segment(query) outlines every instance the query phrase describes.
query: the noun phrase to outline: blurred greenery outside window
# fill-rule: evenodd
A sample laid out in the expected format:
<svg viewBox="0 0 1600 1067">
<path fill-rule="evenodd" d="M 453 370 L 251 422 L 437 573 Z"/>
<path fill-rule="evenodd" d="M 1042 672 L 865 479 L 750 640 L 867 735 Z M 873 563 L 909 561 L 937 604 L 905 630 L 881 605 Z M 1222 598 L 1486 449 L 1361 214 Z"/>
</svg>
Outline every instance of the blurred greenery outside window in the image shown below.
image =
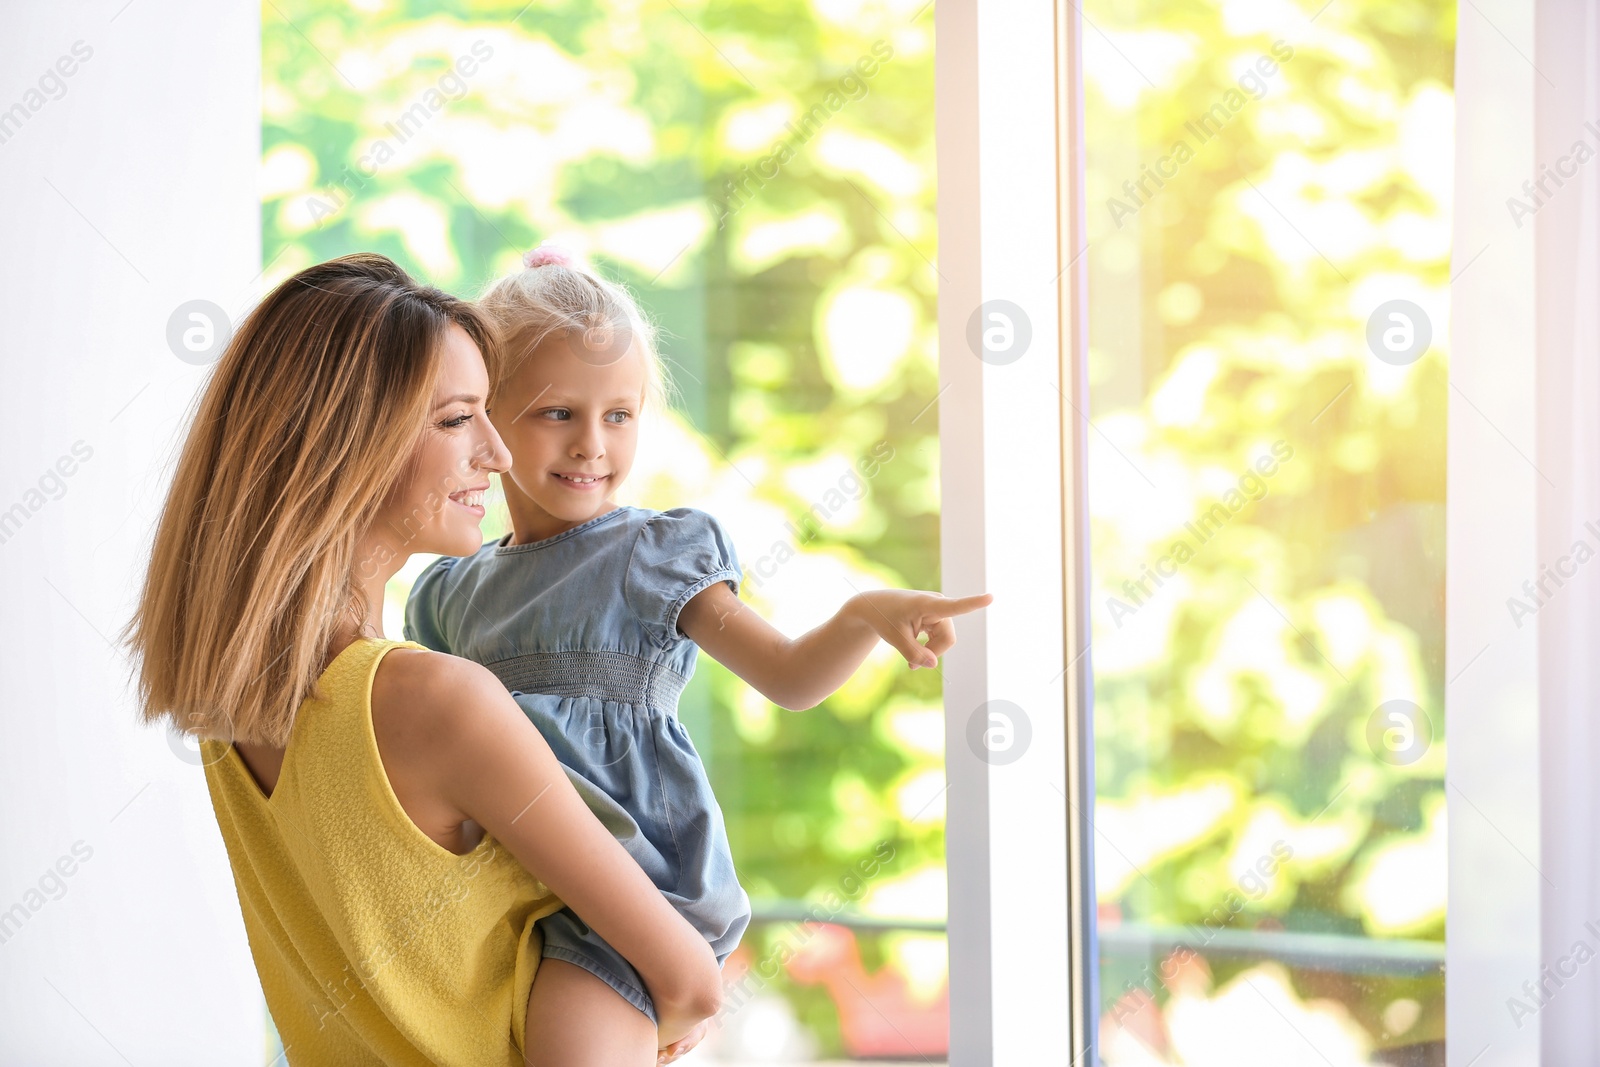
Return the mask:
<svg viewBox="0 0 1600 1067">
<path fill-rule="evenodd" d="M 1102 1058 L 1114 1065 L 1229 1063 L 1248 1032 L 1251 1062 L 1354 1063 L 1443 1062 L 1445 885 L 1444 516 L 1455 6 L 1441 0 L 1171 3 L 1092 0 L 1083 7 L 1089 298 L 1089 474 Z M 1378 358 L 1368 344 L 1368 316 L 1388 300 L 1407 300 L 1432 322 L 1432 348 L 1403 366 Z M 1408 749 L 1397 751 L 1391 700 L 1426 715 Z"/>
</svg>

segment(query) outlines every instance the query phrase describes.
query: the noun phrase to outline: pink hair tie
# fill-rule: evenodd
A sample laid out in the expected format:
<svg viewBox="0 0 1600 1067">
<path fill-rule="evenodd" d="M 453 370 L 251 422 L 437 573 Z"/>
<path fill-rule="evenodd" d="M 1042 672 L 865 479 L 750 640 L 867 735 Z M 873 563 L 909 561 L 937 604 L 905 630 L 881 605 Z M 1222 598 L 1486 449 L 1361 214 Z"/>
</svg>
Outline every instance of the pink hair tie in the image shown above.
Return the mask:
<svg viewBox="0 0 1600 1067">
<path fill-rule="evenodd" d="M 560 246 L 544 243 L 536 248 L 523 253 L 522 262 L 527 269 L 552 264 L 570 267 L 574 264 L 573 256 Z"/>
</svg>

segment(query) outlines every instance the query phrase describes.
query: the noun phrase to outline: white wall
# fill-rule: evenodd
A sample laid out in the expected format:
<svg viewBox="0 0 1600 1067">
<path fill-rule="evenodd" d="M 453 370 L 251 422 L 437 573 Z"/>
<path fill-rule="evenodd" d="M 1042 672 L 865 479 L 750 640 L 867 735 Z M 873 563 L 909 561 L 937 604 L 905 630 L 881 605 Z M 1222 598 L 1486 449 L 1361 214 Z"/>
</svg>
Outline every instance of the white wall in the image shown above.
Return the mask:
<svg viewBox="0 0 1600 1067">
<path fill-rule="evenodd" d="M 1600 570 L 1588 555 L 1600 545 L 1600 370 L 1600 179 L 1592 154 L 1600 141 L 1600 13 L 1591 0 L 1539 0 L 1535 20 L 1534 149 L 1544 187 L 1535 217 L 1522 216 L 1523 228 L 1535 232 L 1537 441 L 1534 458 L 1544 476 L 1536 484 L 1539 491 L 1537 557 L 1546 592 L 1536 618 L 1539 648 L 1541 975 L 1517 975 L 1518 1018 L 1527 1029 L 1538 1023 L 1542 1064 L 1594 1063 L 1600 1056 L 1600 971 L 1581 957 L 1600 946 L 1600 877 L 1594 847 L 1600 836 L 1600 784 L 1594 771 L 1600 758 L 1600 657 Z M 1542 1007 L 1520 987 L 1523 981 L 1547 982 Z"/>
<path fill-rule="evenodd" d="M 109 643 L 128 615 L 183 418 L 206 368 L 177 358 L 165 339 L 170 313 L 186 301 L 207 298 L 235 317 L 249 304 L 260 258 L 256 171 L 259 149 L 259 32 L 257 6 L 240 0 L 99 0 L 71 4 L 7 3 L 0 11 L 0 388 L 5 411 L 0 430 L 0 718 L 0 1062 L 38 1064 L 260 1064 L 264 1059 L 260 993 L 201 769 L 172 750 L 166 733 L 135 726 L 124 657 Z"/>
</svg>

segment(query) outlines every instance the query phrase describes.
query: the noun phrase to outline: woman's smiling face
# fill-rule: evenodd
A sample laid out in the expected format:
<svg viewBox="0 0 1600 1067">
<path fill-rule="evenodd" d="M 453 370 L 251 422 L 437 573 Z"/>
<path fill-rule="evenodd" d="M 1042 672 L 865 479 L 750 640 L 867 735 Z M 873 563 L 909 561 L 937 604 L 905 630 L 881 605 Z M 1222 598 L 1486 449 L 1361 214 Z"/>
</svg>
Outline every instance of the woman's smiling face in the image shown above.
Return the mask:
<svg viewBox="0 0 1600 1067">
<path fill-rule="evenodd" d="M 494 421 L 514 460 L 502 482 L 519 544 L 542 539 L 615 508 L 614 493 L 631 471 L 638 440 L 638 422 L 645 386 L 645 356 L 633 342 L 617 358 L 599 358 L 575 339 L 560 335 L 547 340 L 525 358 L 497 397 Z"/>
<path fill-rule="evenodd" d="M 480 351 L 465 331 L 452 323 L 447 330 L 430 415 L 413 453 L 410 475 L 394 486 L 374 522 L 373 532 L 392 554 L 402 557 L 421 551 L 456 556 L 471 555 L 482 546 L 483 493 L 488 489 L 490 472 L 504 472 L 512 462 L 510 454 L 484 408 L 490 382 Z"/>
</svg>

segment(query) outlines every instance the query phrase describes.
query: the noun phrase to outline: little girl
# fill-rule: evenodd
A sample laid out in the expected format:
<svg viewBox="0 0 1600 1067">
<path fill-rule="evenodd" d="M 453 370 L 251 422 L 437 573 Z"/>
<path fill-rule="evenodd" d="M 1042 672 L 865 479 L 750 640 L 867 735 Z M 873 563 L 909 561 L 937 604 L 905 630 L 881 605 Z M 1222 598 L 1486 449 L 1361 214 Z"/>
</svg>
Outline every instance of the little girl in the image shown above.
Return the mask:
<svg viewBox="0 0 1600 1067">
<path fill-rule="evenodd" d="M 577 790 L 673 904 L 707 937 L 720 964 L 737 945 L 750 919 L 750 901 L 737 880 L 721 813 L 695 748 L 675 712 L 701 648 L 775 703 L 792 710 L 809 709 L 841 687 L 881 638 L 895 646 L 913 666 L 931 667 L 956 642 L 951 619 L 989 604 L 989 594 L 952 599 L 928 591 L 878 590 L 852 596 L 830 620 L 795 640 L 787 638 L 736 597 L 742 572 L 731 537 L 713 516 L 689 506 L 657 511 L 614 502 L 634 462 L 640 414 L 664 408 L 668 386 L 651 327 L 628 293 L 548 244 L 524 255 L 525 268 L 492 284 L 479 303 L 501 327 L 510 369 L 495 386 L 492 422 L 514 459 L 501 481 L 514 530 L 467 558 L 441 557 L 417 579 L 406 609 L 405 638 L 482 663 L 498 676 L 550 744 Z M 653 1001 L 633 966 L 566 908 L 540 922 L 544 959 L 564 960 L 592 973 L 655 1024 Z M 623 1006 L 595 983 L 562 993 L 562 1019 L 589 1028 Z M 482 515 L 481 493 L 451 497 Z M 568 1010 L 576 994 L 611 1001 Z M 625 1062 L 649 1064 L 651 1049 L 642 1048 Z M 539 997 L 549 968 L 539 969 L 532 995 Z M 663 1061 L 686 1049 L 663 1051 Z"/>
</svg>

